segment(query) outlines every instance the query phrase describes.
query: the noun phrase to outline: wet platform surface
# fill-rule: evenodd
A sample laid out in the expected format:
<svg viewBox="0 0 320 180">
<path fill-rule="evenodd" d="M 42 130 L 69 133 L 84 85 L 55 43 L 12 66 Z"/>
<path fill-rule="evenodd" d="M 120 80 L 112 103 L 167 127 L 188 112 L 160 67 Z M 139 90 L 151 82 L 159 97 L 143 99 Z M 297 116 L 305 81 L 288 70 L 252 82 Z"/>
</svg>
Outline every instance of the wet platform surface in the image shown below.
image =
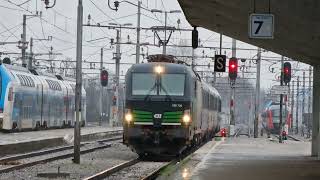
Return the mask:
<svg viewBox="0 0 320 180">
<path fill-rule="evenodd" d="M 60 138 L 69 135 L 73 136 L 74 132 L 74 128 L 68 128 L 66 129 L 55 129 L 36 131 L 19 132 L 15 133 L 0 133 L 0 145 L 14 144 L 17 143 L 33 141 L 37 141 L 47 139 Z M 90 127 L 82 127 L 81 130 L 81 135 L 85 135 L 92 134 L 100 133 L 117 130 L 122 130 L 122 127 L 116 127 L 96 126 Z"/>
<path fill-rule="evenodd" d="M 203 179 L 234 180 L 314 180 L 320 180 L 320 161 L 310 156 L 311 148 L 311 142 L 303 142 L 287 141 L 283 144 L 263 138 L 256 139 L 242 137 L 244 138 L 227 139 L 223 142 L 218 143 L 207 151 L 202 160 L 193 170 L 192 176 L 186 179 L 202 180 Z"/>
</svg>

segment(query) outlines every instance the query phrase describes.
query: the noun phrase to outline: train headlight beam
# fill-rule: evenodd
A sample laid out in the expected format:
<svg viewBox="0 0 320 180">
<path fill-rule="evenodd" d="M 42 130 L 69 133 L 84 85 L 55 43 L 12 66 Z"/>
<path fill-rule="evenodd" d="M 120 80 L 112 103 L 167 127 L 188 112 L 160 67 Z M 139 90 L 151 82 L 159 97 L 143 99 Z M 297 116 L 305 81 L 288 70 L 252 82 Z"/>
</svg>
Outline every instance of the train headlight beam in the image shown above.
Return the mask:
<svg viewBox="0 0 320 180">
<path fill-rule="evenodd" d="M 190 115 L 186 114 L 183 116 L 183 121 L 185 124 L 189 124 L 191 120 L 191 119 Z"/>
<path fill-rule="evenodd" d="M 158 65 L 159 66 L 155 66 L 154 71 L 158 74 L 160 74 L 164 72 L 164 68 L 162 66 Z"/>
<path fill-rule="evenodd" d="M 126 119 L 127 123 L 130 123 L 131 122 L 133 118 L 131 113 L 127 113 L 125 116 L 125 121 Z"/>
</svg>

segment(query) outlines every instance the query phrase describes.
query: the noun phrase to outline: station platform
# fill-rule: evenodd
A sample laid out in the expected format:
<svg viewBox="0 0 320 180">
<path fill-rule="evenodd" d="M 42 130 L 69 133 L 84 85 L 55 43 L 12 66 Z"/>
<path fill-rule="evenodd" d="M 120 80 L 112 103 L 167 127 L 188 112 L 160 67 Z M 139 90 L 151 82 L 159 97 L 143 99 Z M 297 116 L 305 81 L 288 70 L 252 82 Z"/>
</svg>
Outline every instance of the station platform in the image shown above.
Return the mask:
<svg viewBox="0 0 320 180">
<path fill-rule="evenodd" d="M 50 147 L 53 147 L 72 143 L 74 132 L 74 128 L 67 128 L 65 129 L 54 129 L 35 131 L 31 131 L 12 133 L 0 133 L 0 156 L 4 156 L 10 154 L 23 153 Z M 81 137 L 82 141 L 89 141 L 87 140 L 102 138 L 110 133 L 122 130 L 122 127 L 114 127 L 100 126 L 90 125 L 92 126 L 81 127 Z"/>
<path fill-rule="evenodd" d="M 199 180 L 215 179 L 232 180 L 270 180 L 274 179 L 289 180 L 320 180 L 320 161 L 310 156 L 311 152 L 311 142 L 298 142 L 289 140 L 282 144 L 279 144 L 276 140 L 272 141 L 265 138 L 260 138 L 256 139 L 252 138 L 240 137 L 242 138 L 228 138 L 222 141 L 214 142 L 214 145 L 207 149 L 206 152 L 201 151 L 201 153 L 206 153 L 201 160 L 193 170 L 190 179 Z"/>
</svg>

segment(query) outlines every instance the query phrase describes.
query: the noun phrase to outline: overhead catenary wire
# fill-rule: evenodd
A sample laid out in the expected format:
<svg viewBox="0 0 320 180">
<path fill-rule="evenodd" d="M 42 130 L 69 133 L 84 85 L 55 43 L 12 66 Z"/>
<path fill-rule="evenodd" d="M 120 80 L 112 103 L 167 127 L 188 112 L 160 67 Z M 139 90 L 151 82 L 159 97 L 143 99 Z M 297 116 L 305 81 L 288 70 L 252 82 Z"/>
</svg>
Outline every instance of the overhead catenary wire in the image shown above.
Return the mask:
<svg viewBox="0 0 320 180">
<path fill-rule="evenodd" d="M 89 0 L 100 12 L 110 19 L 117 23 L 119 22 L 104 12 L 100 7 L 96 5 L 97 4 L 92 1 L 94 0 Z"/>
<path fill-rule="evenodd" d="M 40 39 L 28 25 L 26 26 L 33 35 L 35 37 L 38 39 Z M 47 49 L 44 49 L 50 51 L 50 48 L 46 46 L 43 42 L 44 41 L 40 41 L 40 42 L 43 46 L 44 47 Z M 43 50 L 42 46 L 41 47 Z"/>
<path fill-rule="evenodd" d="M 10 29 L 9 29 L 0 21 L 1 26 L 3 26 L 7 31 L 8 32 L 12 35 L 18 40 L 20 40 L 20 38 L 19 38 L 13 33 L 12 33 Z"/>
<path fill-rule="evenodd" d="M 0 5 L 1 8 L 6 8 L 4 9 L 12 10 L 16 11 L 23 12 L 23 10 L 9 7 L 7 6 Z"/>
</svg>

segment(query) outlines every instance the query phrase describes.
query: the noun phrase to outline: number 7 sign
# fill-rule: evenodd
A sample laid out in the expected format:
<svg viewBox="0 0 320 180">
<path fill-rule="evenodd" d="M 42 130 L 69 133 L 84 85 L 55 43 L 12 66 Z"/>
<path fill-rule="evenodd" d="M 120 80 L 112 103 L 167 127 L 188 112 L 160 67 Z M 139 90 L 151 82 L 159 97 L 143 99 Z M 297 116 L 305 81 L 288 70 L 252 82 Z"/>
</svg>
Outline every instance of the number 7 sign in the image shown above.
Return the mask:
<svg viewBox="0 0 320 180">
<path fill-rule="evenodd" d="M 270 14 L 251 14 L 249 18 L 249 38 L 258 39 L 272 39 L 274 38 L 273 33 L 274 35 L 274 15 Z"/>
</svg>

